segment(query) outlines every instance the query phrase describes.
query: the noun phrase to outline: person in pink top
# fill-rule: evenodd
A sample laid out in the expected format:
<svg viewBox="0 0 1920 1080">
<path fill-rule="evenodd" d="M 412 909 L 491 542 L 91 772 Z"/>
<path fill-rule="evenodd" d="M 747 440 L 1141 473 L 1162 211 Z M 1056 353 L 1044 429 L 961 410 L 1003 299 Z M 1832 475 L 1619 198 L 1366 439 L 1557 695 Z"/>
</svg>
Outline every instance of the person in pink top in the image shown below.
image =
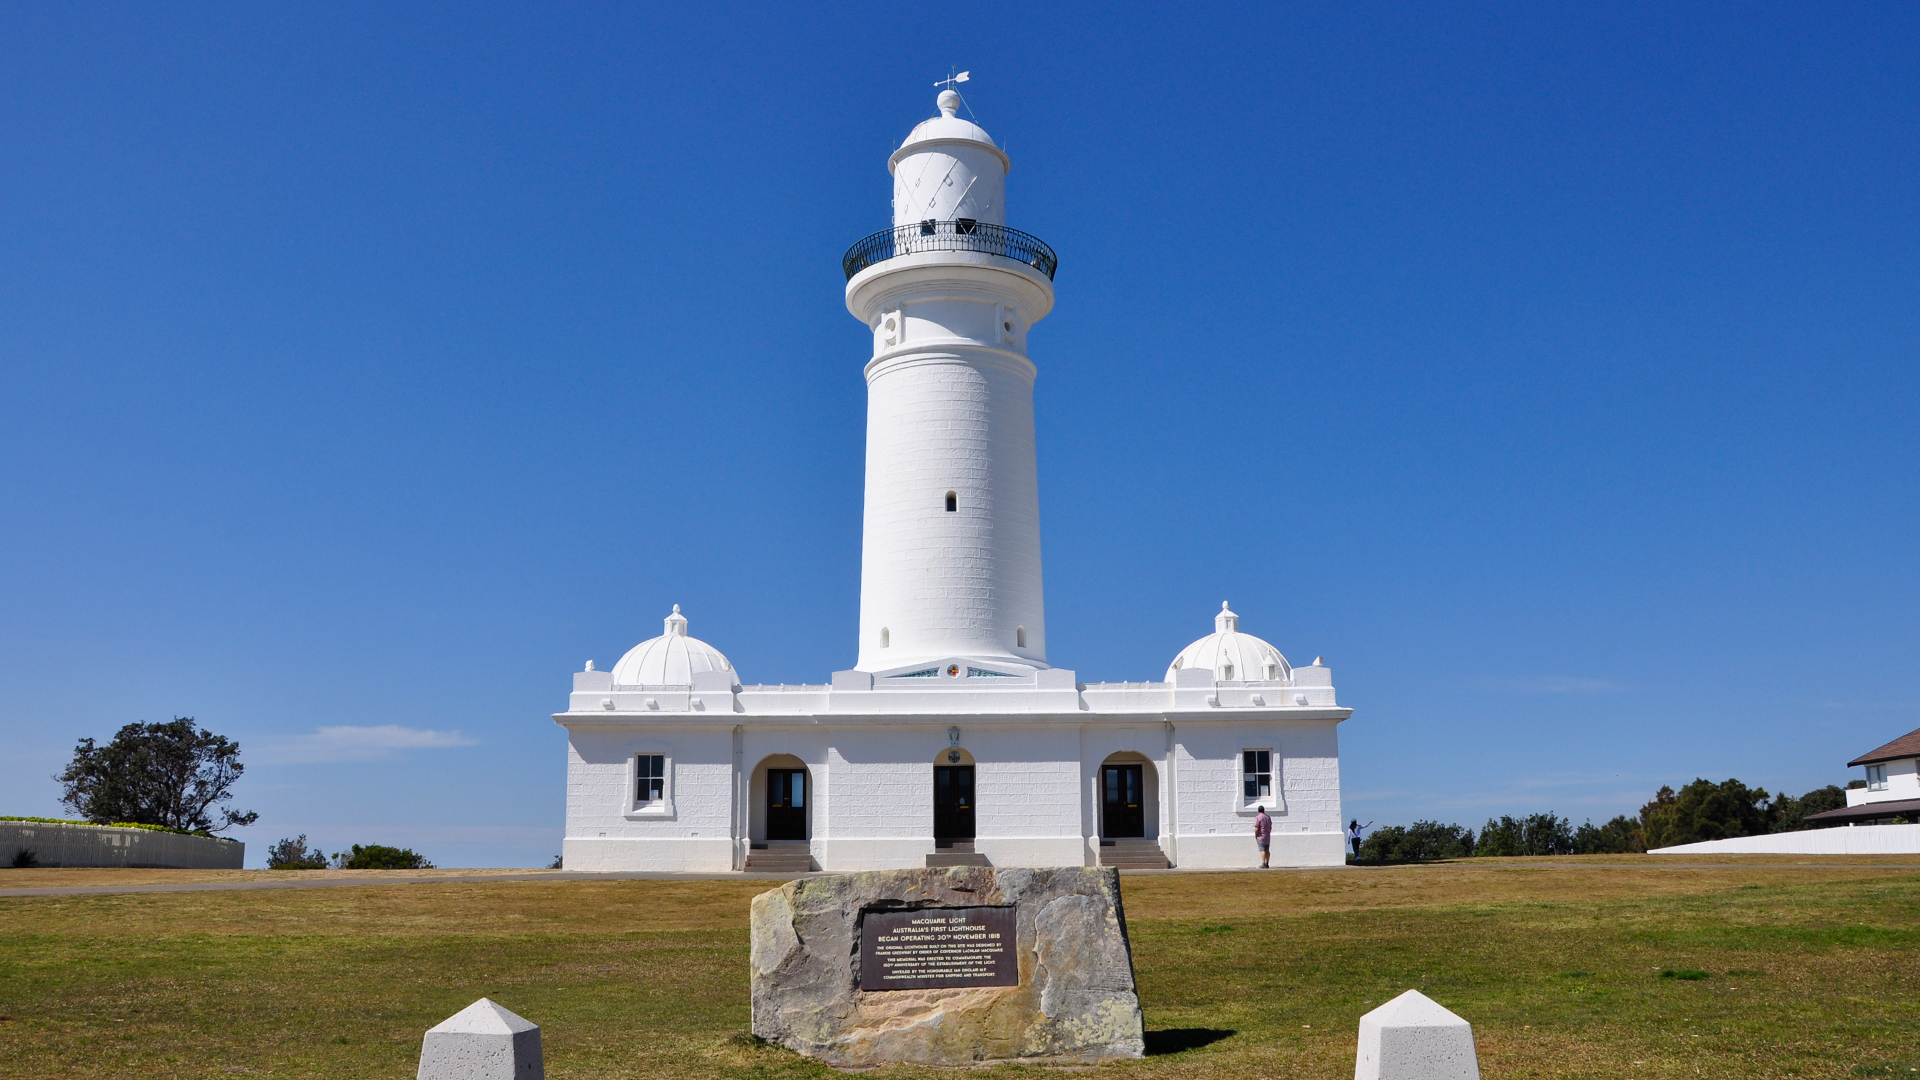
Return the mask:
<svg viewBox="0 0 1920 1080">
<path fill-rule="evenodd" d="M 1272 827 L 1271 819 L 1264 810 L 1264 805 L 1256 806 L 1256 815 L 1253 822 L 1253 829 L 1261 858 L 1261 868 L 1269 868 L 1270 842 Z"/>
</svg>

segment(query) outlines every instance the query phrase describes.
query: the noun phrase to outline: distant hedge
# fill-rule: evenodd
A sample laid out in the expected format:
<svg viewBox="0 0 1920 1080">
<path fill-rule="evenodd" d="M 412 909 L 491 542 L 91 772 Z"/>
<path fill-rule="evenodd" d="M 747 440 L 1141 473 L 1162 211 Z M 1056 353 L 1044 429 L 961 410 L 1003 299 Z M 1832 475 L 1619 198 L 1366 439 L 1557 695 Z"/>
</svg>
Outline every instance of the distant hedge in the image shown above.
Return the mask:
<svg viewBox="0 0 1920 1080">
<path fill-rule="evenodd" d="M 196 832 L 159 825 L 129 822 L 100 823 L 75 820 L 20 816 L 0 816 L 0 821 L 10 821 L 84 826 L 95 827 L 128 828 L 200 837 L 231 842 L 239 842 L 227 837 L 218 837 L 205 832 Z"/>
</svg>

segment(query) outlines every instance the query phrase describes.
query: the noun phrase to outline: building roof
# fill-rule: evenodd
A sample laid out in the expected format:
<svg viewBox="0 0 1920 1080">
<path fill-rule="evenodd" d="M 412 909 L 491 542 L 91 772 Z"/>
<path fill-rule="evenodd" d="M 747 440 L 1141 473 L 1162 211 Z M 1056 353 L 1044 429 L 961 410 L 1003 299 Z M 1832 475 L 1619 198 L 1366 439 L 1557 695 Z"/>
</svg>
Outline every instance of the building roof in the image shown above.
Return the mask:
<svg viewBox="0 0 1920 1080">
<path fill-rule="evenodd" d="M 1273 646 L 1262 639 L 1238 631 L 1239 616 L 1228 609 L 1225 601 L 1216 617 L 1216 632 L 1192 643 L 1180 652 L 1169 667 L 1165 680 L 1173 682 L 1174 672 L 1183 668 L 1211 669 L 1218 681 L 1284 681 L 1291 677 L 1291 668 L 1282 654 Z"/>
<path fill-rule="evenodd" d="M 1848 763 L 1848 767 L 1912 758 L 1920 758 L 1920 729 L 1916 729 L 1878 748 L 1856 758 Z"/>
<path fill-rule="evenodd" d="M 1808 815 L 1801 820 L 1809 822 L 1841 822 L 1903 815 L 1912 816 L 1920 813 L 1920 799 L 1864 803 L 1849 807 Z"/>
<path fill-rule="evenodd" d="M 687 621 L 676 604 L 665 622 L 663 635 L 640 643 L 619 660 L 612 670 L 611 682 L 617 686 L 685 686 L 691 684 L 693 673 L 716 671 L 732 673 L 731 664 L 721 652 L 705 642 L 687 635 Z"/>
</svg>

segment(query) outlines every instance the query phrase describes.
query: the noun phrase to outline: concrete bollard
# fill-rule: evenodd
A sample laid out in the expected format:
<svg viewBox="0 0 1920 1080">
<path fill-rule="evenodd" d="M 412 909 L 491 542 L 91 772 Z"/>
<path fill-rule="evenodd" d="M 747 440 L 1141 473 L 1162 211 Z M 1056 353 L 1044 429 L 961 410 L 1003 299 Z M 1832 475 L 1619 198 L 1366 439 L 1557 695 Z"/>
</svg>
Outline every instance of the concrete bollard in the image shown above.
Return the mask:
<svg viewBox="0 0 1920 1080">
<path fill-rule="evenodd" d="M 416 1080 L 544 1080 L 543 1060 L 538 1026 L 488 1000 L 483 998 L 426 1032 Z"/>
<path fill-rule="evenodd" d="M 1417 991 L 1412 989 L 1363 1016 L 1360 1021 L 1355 1080 L 1480 1080 L 1471 1024 Z"/>
</svg>

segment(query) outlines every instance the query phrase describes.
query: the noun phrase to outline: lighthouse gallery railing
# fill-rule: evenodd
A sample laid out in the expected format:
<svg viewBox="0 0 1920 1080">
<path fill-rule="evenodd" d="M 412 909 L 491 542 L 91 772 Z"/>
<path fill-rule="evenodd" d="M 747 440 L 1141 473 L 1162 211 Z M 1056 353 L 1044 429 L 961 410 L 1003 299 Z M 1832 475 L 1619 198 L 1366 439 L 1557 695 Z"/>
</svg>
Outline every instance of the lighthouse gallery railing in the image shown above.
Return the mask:
<svg viewBox="0 0 1920 1080">
<path fill-rule="evenodd" d="M 898 256 L 935 251 L 969 251 L 1001 256 L 1027 265 L 1053 279 L 1057 266 L 1057 257 L 1051 248 L 1036 237 L 1014 229 L 968 219 L 954 219 L 943 221 L 930 220 L 880 231 L 861 239 L 849 249 L 843 259 L 843 267 L 849 280 L 868 267 Z"/>
</svg>

